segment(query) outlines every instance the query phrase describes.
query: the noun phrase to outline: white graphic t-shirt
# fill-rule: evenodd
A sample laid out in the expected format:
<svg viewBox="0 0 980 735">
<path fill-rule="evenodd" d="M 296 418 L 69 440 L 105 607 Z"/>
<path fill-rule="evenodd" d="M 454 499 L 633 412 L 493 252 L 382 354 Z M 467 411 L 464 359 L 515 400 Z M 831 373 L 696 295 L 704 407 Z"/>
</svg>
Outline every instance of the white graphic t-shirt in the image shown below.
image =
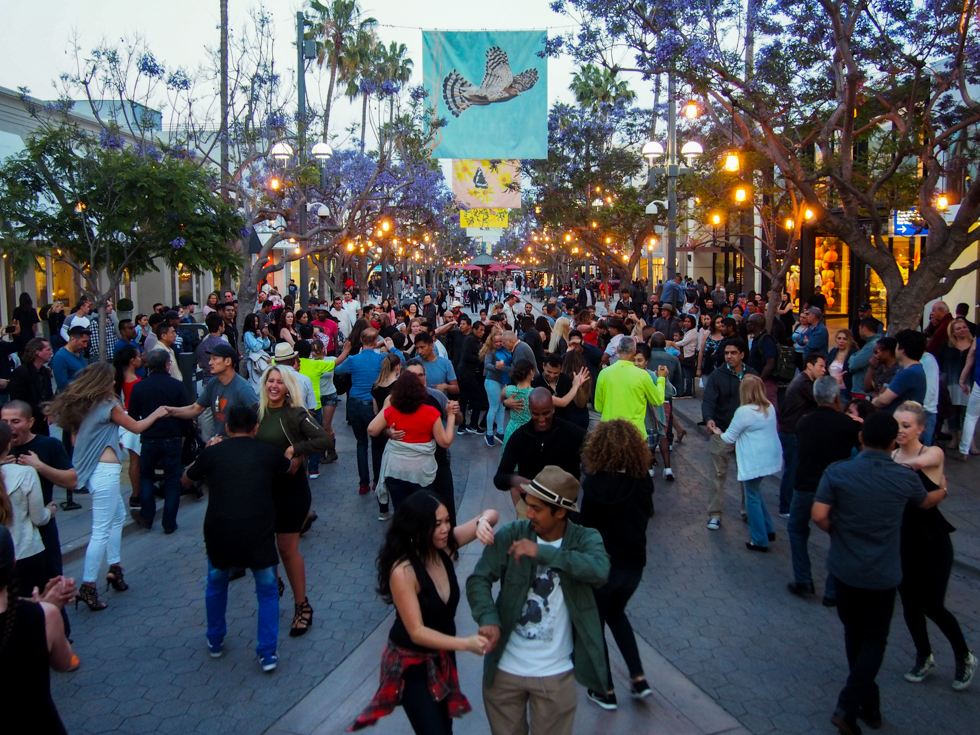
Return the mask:
<svg viewBox="0 0 980 735">
<path fill-rule="evenodd" d="M 498 669 L 514 675 L 540 677 L 557 675 L 572 670 L 573 637 L 571 621 L 565 605 L 558 572 L 554 568 L 538 565 L 536 569 L 534 578 L 517 624 L 509 638 L 498 665 Z M 560 548 L 562 541 L 546 542 L 538 539 L 538 545 Z"/>
</svg>

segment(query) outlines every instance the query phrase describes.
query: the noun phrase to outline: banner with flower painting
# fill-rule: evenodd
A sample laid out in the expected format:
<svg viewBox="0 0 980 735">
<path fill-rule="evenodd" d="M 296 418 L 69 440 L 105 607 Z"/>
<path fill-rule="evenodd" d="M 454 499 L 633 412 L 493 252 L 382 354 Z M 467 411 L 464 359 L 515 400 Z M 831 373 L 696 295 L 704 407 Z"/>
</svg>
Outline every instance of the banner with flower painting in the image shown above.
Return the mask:
<svg viewBox="0 0 980 735">
<path fill-rule="evenodd" d="M 465 228 L 505 228 L 508 226 L 509 214 L 509 209 L 472 209 L 460 211 L 461 226 Z"/>
<path fill-rule="evenodd" d="M 452 164 L 452 192 L 463 208 L 519 209 L 521 205 L 521 177 L 519 160 L 482 159 L 453 159 Z"/>
</svg>

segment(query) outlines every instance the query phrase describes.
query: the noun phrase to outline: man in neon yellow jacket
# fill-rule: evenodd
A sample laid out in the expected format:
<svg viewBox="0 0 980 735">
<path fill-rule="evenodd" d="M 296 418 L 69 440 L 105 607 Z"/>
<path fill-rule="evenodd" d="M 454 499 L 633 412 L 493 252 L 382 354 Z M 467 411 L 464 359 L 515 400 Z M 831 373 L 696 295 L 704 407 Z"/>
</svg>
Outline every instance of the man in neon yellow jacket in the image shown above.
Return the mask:
<svg viewBox="0 0 980 735">
<path fill-rule="evenodd" d="M 667 368 L 662 366 L 657 369 L 657 378 L 655 382 L 646 371 L 633 364 L 632 358 L 636 350 L 635 339 L 625 336 L 619 343 L 617 350 L 619 359 L 613 364 L 605 368 L 599 373 L 594 404 L 603 421 L 621 418 L 628 420 L 645 436 L 645 416 L 647 405 L 660 406 L 664 403 Z"/>
</svg>

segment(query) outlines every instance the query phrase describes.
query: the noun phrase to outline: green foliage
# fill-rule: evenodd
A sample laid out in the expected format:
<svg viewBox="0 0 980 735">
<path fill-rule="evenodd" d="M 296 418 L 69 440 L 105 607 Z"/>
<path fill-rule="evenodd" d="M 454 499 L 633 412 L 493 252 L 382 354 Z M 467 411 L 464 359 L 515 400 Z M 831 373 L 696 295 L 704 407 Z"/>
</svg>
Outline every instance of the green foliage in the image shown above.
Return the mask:
<svg viewBox="0 0 980 735">
<path fill-rule="evenodd" d="M 0 248 L 19 265 L 49 255 L 72 266 L 81 276 L 87 293 L 97 298 L 113 290 L 127 272 L 132 276 L 158 269 L 160 261 L 170 268 L 182 267 L 197 272 L 219 267 L 240 266 L 239 258 L 226 245 L 237 237 L 243 221 L 232 206 L 213 193 L 214 173 L 184 158 L 167 156 L 154 149 L 138 149 L 120 145 L 121 138 L 104 135 L 97 139 L 71 124 L 45 127 L 26 141 L 26 150 L 6 160 L 0 170 Z"/>
</svg>

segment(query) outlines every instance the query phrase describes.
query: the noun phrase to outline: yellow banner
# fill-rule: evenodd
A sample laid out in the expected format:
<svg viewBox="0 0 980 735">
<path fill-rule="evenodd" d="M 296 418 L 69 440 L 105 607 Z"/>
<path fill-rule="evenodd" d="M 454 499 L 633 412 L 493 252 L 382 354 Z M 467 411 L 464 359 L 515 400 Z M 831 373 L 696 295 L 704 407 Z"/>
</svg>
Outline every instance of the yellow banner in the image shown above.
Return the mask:
<svg viewBox="0 0 980 735">
<path fill-rule="evenodd" d="M 509 209 L 472 209 L 470 210 L 461 210 L 460 215 L 461 227 L 492 228 L 506 228 L 508 224 Z"/>
</svg>

